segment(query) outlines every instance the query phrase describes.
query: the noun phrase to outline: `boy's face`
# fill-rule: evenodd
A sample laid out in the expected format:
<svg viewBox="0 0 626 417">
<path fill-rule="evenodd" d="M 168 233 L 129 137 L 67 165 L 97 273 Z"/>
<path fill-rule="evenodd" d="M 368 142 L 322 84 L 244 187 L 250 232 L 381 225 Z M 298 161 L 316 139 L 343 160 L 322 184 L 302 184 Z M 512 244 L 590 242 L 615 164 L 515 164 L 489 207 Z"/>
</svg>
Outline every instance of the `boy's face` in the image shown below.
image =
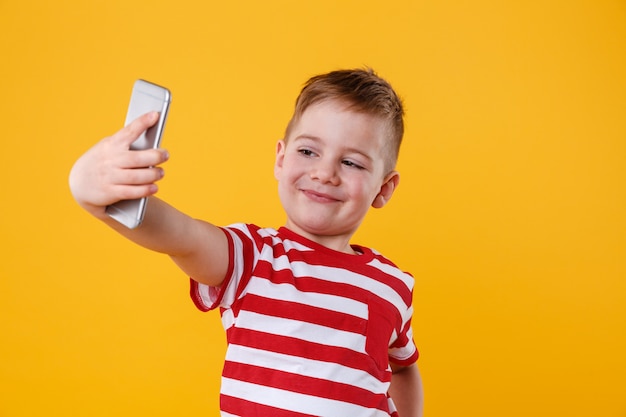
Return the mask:
<svg viewBox="0 0 626 417">
<path fill-rule="evenodd" d="M 289 137 L 278 143 L 275 167 L 275 176 L 279 183 L 279 195 L 287 216 L 286 226 L 293 231 L 336 250 L 351 252 L 349 241 L 371 206 L 378 208 L 384 206 L 391 196 L 400 179 L 397 172 L 385 172 L 384 148 L 387 135 L 385 123 L 377 117 L 349 110 L 343 102 L 328 100 L 313 105 L 307 109 L 290 131 Z"/>
</svg>

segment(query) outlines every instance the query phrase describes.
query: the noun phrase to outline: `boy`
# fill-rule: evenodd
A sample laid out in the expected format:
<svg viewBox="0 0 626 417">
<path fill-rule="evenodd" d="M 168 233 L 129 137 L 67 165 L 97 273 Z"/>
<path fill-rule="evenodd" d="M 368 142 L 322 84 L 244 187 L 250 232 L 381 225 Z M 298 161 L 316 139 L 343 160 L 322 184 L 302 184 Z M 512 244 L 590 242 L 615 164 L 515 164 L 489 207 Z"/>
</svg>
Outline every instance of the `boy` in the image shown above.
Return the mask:
<svg viewBox="0 0 626 417">
<path fill-rule="evenodd" d="M 110 137 L 103 139 L 76 161 L 70 175 L 70 187 L 78 204 L 126 237 L 151 250 L 166 253 L 191 278 L 191 298 L 202 312 L 219 307 L 229 343 L 222 376 L 220 407 L 223 416 L 390 416 L 413 417 L 422 415 L 422 386 L 416 362 L 418 353 L 412 339 L 411 324 L 413 279 L 374 250 L 349 243 L 370 206 L 380 209 L 388 202 L 399 182 L 399 174 L 394 170 L 403 133 L 403 107 L 390 85 L 370 70 L 341 70 L 311 78 L 300 93 L 284 139 L 278 142 L 274 170 L 280 198 L 287 217 L 285 226 L 277 230 L 243 223 L 222 227 L 191 218 L 153 196 L 157 190 L 155 182 L 163 177 L 162 163 L 169 159 L 166 150 L 129 151 L 129 145 L 146 129 L 155 123 L 157 115 L 149 112 Z M 115 201 L 151 196 L 142 226 L 131 231 L 105 215 L 105 207 Z"/>
</svg>

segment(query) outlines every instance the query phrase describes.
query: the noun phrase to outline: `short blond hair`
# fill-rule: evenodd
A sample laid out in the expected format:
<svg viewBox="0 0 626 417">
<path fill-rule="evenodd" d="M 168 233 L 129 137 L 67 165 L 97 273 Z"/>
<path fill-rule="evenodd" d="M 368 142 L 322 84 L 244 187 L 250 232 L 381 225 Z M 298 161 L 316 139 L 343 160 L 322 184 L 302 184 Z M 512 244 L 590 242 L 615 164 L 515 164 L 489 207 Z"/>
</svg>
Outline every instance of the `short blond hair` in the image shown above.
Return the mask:
<svg viewBox="0 0 626 417">
<path fill-rule="evenodd" d="M 347 103 L 350 110 L 361 112 L 377 117 L 387 124 L 387 129 L 389 133 L 389 142 L 386 148 L 389 154 L 387 163 L 391 171 L 395 166 L 404 133 L 404 110 L 402 101 L 388 82 L 379 76 L 370 68 L 354 69 L 338 70 L 312 77 L 305 84 L 297 98 L 293 115 L 286 129 L 285 140 L 287 140 L 291 130 L 308 107 L 316 103 L 328 100 L 335 100 Z"/>
</svg>

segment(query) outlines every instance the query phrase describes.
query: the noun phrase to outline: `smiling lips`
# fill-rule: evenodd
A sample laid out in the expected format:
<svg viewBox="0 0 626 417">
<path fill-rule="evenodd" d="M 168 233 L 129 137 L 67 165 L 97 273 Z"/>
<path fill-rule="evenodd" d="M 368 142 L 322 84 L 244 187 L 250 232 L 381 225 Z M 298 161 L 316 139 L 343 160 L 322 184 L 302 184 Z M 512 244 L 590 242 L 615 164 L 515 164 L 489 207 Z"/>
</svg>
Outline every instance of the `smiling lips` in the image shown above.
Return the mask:
<svg viewBox="0 0 626 417">
<path fill-rule="evenodd" d="M 340 200 L 328 194 L 318 192 L 313 190 L 307 189 L 302 189 L 301 191 L 303 192 L 305 196 L 314 201 L 320 203 L 332 203 L 339 202 Z"/>
</svg>

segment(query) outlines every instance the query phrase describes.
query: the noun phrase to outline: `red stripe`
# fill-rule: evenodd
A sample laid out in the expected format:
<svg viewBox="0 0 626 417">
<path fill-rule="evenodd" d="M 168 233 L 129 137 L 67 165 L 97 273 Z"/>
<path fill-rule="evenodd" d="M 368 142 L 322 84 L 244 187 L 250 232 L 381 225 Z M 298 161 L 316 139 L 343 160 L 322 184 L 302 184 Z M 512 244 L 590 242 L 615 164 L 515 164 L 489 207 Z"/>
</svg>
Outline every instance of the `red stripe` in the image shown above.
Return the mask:
<svg viewBox="0 0 626 417">
<path fill-rule="evenodd" d="M 368 373 L 383 383 L 391 382 L 391 372 L 379 369 L 373 360 L 367 354 L 361 353 L 345 348 L 325 345 L 320 343 L 311 342 L 286 336 L 274 335 L 258 331 L 238 328 L 234 329 L 230 328 L 234 331 L 228 332 L 228 343 L 308 359 L 339 364 L 354 369 L 363 371 Z"/>
<path fill-rule="evenodd" d="M 394 358 L 390 358 L 390 361 L 397 365 L 402 366 L 409 366 L 413 364 L 418 360 L 419 356 L 419 352 L 416 350 L 414 354 L 410 357 L 408 359 L 402 360 L 396 359 Z"/>
<path fill-rule="evenodd" d="M 251 224 L 245 224 L 248 233 L 243 230 L 244 235 L 248 238 L 252 237 L 255 242 L 257 251 L 260 252 L 265 244 L 272 245 L 272 239 L 270 236 L 262 237 L 259 232 L 262 229 L 259 226 Z"/>
<path fill-rule="evenodd" d="M 376 394 L 361 388 L 343 383 L 326 380 L 282 371 L 226 361 L 222 375 L 228 378 L 297 393 L 355 404 L 366 408 L 388 410 L 387 394 Z"/>
<path fill-rule="evenodd" d="M 398 347 L 411 343 L 406 334 L 411 322 L 403 323 L 401 305 L 395 306 L 390 301 L 363 289 L 359 284 L 337 283 L 314 277 L 293 277 L 292 271 L 286 270 L 274 271 L 276 259 L 286 255 L 288 262 L 299 262 L 331 268 L 328 273 L 333 274 L 332 268 L 348 270 L 362 275 L 363 282 L 377 281 L 397 294 L 389 294 L 397 305 L 401 300 L 407 306 L 411 305 L 413 290 L 402 281 L 411 275 L 403 276 L 401 271 L 388 274 L 366 262 L 372 261 L 396 267 L 392 262 L 368 249 L 363 249 L 364 255 L 358 257 L 338 256 L 298 236 L 280 232 L 278 236 L 261 236 L 259 227 L 248 225 L 225 229 L 229 241 L 230 249 L 229 269 L 234 265 L 233 255 L 245 260 L 241 274 L 245 278 L 237 284 L 236 297 L 231 307 L 235 316 L 242 310 L 309 323 L 369 336 L 368 326 L 374 323 L 351 315 L 304 304 L 270 299 L 250 293 L 242 298 L 250 280 L 267 279 L 274 283 L 287 283 L 294 286 L 298 291 L 331 295 L 353 300 L 369 305 L 374 301 L 380 308 L 374 313 L 370 310 L 370 320 L 372 314 L 387 318 L 386 327 L 393 326 L 399 335 L 393 346 Z M 382 351 L 386 349 L 385 336 L 381 340 L 381 349 L 376 345 L 375 351 L 379 351 L 378 364 L 367 354 L 340 347 L 324 345 L 322 339 L 317 344 L 292 337 L 275 335 L 233 326 L 227 333 L 228 343 L 287 355 L 338 364 L 369 373 L 383 384 L 391 381 L 391 373 L 384 369 L 389 359 Z M 374 408 L 387 409 L 386 396 L 374 394 L 357 386 L 276 370 L 248 365 L 225 362 L 224 376 L 238 380 L 324 398 L 335 399 Z M 275 416 L 280 417 L 307 415 L 252 403 L 245 400 L 222 396 L 222 410 L 237 415 Z M 314 249 L 310 251 L 287 249 L 294 244 L 302 245 Z M 192 297 L 195 301 L 199 296 L 197 286 L 192 285 Z M 269 260 L 259 261 L 258 254 L 262 251 L 270 251 L 263 257 Z M 417 352 L 401 364 L 412 363 L 417 357 Z M 234 254 L 235 242 L 243 249 Z M 219 297 L 225 293 L 223 287 Z"/>
<path fill-rule="evenodd" d="M 377 268 L 365 263 L 358 257 L 351 257 L 339 256 L 326 248 L 316 248 L 319 250 L 304 251 L 297 249 L 291 249 L 286 252 L 282 240 L 278 243 L 274 244 L 272 237 L 262 238 L 258 233 L 259 228 L 255 226 L 247 225 L 247 229 L 250 234 L 247 238 L 254 240 L 257 244 L 258 248 L 264 244 L 272 246 L 274 253 L 274 260 L 285 253 L 291 262 L 301 261 L 311 265 L 316 265 L 341 269 L 346 269 L 363 275 L 369 279 L 373 279 L 386 285 L 393 289 L 402 299 L 406 305 L 410 305 L 412 301 L 412 290 L 399 278 L 393 275 L 388 274 Z M 314 242 L 307 242 L 304 238 L 289 231 L 286 233 L 281 228 L 281 233 L 286 234 L 286 238 L 290 241 L 315 249 Z M 376 259 L 382 263 L 396 268 L 398 267 L 382 255 L 372 254 L 374 259 Z M 366 248 L 361 248 L 369 253 L 372 253 Z M 403 272 L 398 269 L 399 273 Z"/>
<path fill-rule="evenodd" d="M 408 338 L 408 332 L 411 326 L 412 319 L 409 319 L 405 325 L 401 330 L 398 335 L 398 337 L 390 347 L 391 348 L 403 348 L 407 346 L 410 342 L 412 342 L 413 341 Z"/>
<path fill-rule="evenodd" d="M 297 288 L 299 291 L 332 295 L 355 300 L 367 304 L 367 300 L 376 295 L 367 290 L 355 285 L 347 283 L 329 281 L 315 277 L 306 276 L 298 277 L 294 277 L 292 270 L 274 270 L 271 264 L 266 261 L 261 261 L 255 269 L 256 278 L 266 279 L 276 284 L 290 284 Z"/>
<path fill-rule="evenodd" d="M 362 275 L 369 279 L 377 281 L 387 285 L 399 294 L 408 306 L 411 302 L 411 289 L 399 278 L 393 275 L 387 273 L 376 267 L 364 262 L 358 257 L 350 258 L 339 257 L 319 251 L 303 251 L 296 249 L 292 249 L 287 252 L 290 261 L 301 261 L 309 265 L 318 265 L 332 268 L 345 269 Z M 385 265 L 395 267 L 399 273 L 403 273 L 396 266 L 383 256 L 374 254 L 373 258 Z M 412 278 L 410 274 L 407 275 Z"/>
<path fill-rule="evenodd" d="M 299 413 L 260 404 L 222 394 L 220 397 L 220 409 L 225 412 L 240 416 L 273 417 L 315 417 L 314 415 Z"/>
<path fill-rule="evenodd" d="M 227 270 L 226 272 L 225 279 L 221 286 L 222 290 L 219 291 L 218 296 L 214 303 L 211 305 L 205 305 L 200 295 L 199 288 L 199 283 L 191 278 L 190 281 L 190 295 L 194 303 L 199 310 L 206 312 L 216 307 L 221 301 L 223 297 L 224 291 L 232 277 L 233 271 L 234 259 L 233 242 L 232 237 L 228 231 L 224 229 L 221 229 L 225 235 L 227 240 L 229 257 Z"/>
<path fill-rule="evenodd" d="M 403 331 L 408 330 L 408 325 L 403 326 L 402 319 L 396 307 L 387 300 L 379 297 L 364 289 L 347 284 L 330 282 L 311 277 L 294 278 L 289 271 L 272 271 L 274 275 L 268 278 L 258 276 L 254 279 L 267 279 L 276 284 L 291 284 L 301 292 L 331 295 L 353 300 L 368 305 L 373 303 L 384 306 L 382 310 L 378 309 L 377 314 L 384 314 L 392 323 L 398 335 L 403 335 Z M 266 305 L 259 305 L 257 311 L 266 314 L 320 324 L 333 328 L 355 332 L 363 335 L 367 324 L 365 320 L 343 313 L 336 312 L 291 302 L 280 302 L 274 300 L 265 301 Z M 256 272 L 264 275 L 268 272 L 266 268 L 271 270 L 271 266 L 264 262 L 263 268 L 257 268 Z M 272 314 L 269 308 L 270 305 L 281 307 L 281 314 Z M 246 310 L 250 309 L 246 300 L 245 305 Z M 247 294 L 246 298 L 252 297 L 252 294 Z M 346 327 L 346 325 L 354 325 L 355 327 Z M 336 319 L 337 325 L 332 323 Z"/>
<path fill-rule="evenodd" d="M 245 300 L 245 310 L 256 313 L 314 324 L 362 335 L 366 335 L 366 329 L 367 323 L 366 319 L 343 313 L 299 303 L 287 301 L 272 299 L 252 294 L 247 294 Z"/>
<path fill-rule="evenodd" d="M 401 298 L 405 305 L 410 305 L 412 301 L 412 291 L 401 279 L 392 275 L 388 274 L 377 268 L 368 264 L 354 263 L 347 265 L 338 261 L 331 265 L 327 259 L 321 259 L 313 253 L 307 255 L 304 261 L 309 265 L 315 265 L 327 267 L 332 267 L 345 270 L 362 275 L 363 279 L 375 281 L 387 286 L 395 292 Z"/>
<path fill-rule="evenodd" d="M 252 275 L 254 264 L 251 260 L 255 259 L 254 256 L 254 242 L 240 230 L 230 228 L 229 230 L 235 234 L 239 242 L 242 246 L 242 252 L 236 254 L 242 259 L 247 261 L 243 263 L 243 271 L 240 271 L 240 276 L 241 278 L 238 284 L 235 299 L 239 299 L 242 293 L 246 287 Z M 229 265 L 234 265 L 234 257 L 235 253 L 234 246 L 234 242 L 229 242 Z M 232 275 L 232 271 L 231 267 L 231 274 L 227 275 L 228 276 Z"/>
</svg>

